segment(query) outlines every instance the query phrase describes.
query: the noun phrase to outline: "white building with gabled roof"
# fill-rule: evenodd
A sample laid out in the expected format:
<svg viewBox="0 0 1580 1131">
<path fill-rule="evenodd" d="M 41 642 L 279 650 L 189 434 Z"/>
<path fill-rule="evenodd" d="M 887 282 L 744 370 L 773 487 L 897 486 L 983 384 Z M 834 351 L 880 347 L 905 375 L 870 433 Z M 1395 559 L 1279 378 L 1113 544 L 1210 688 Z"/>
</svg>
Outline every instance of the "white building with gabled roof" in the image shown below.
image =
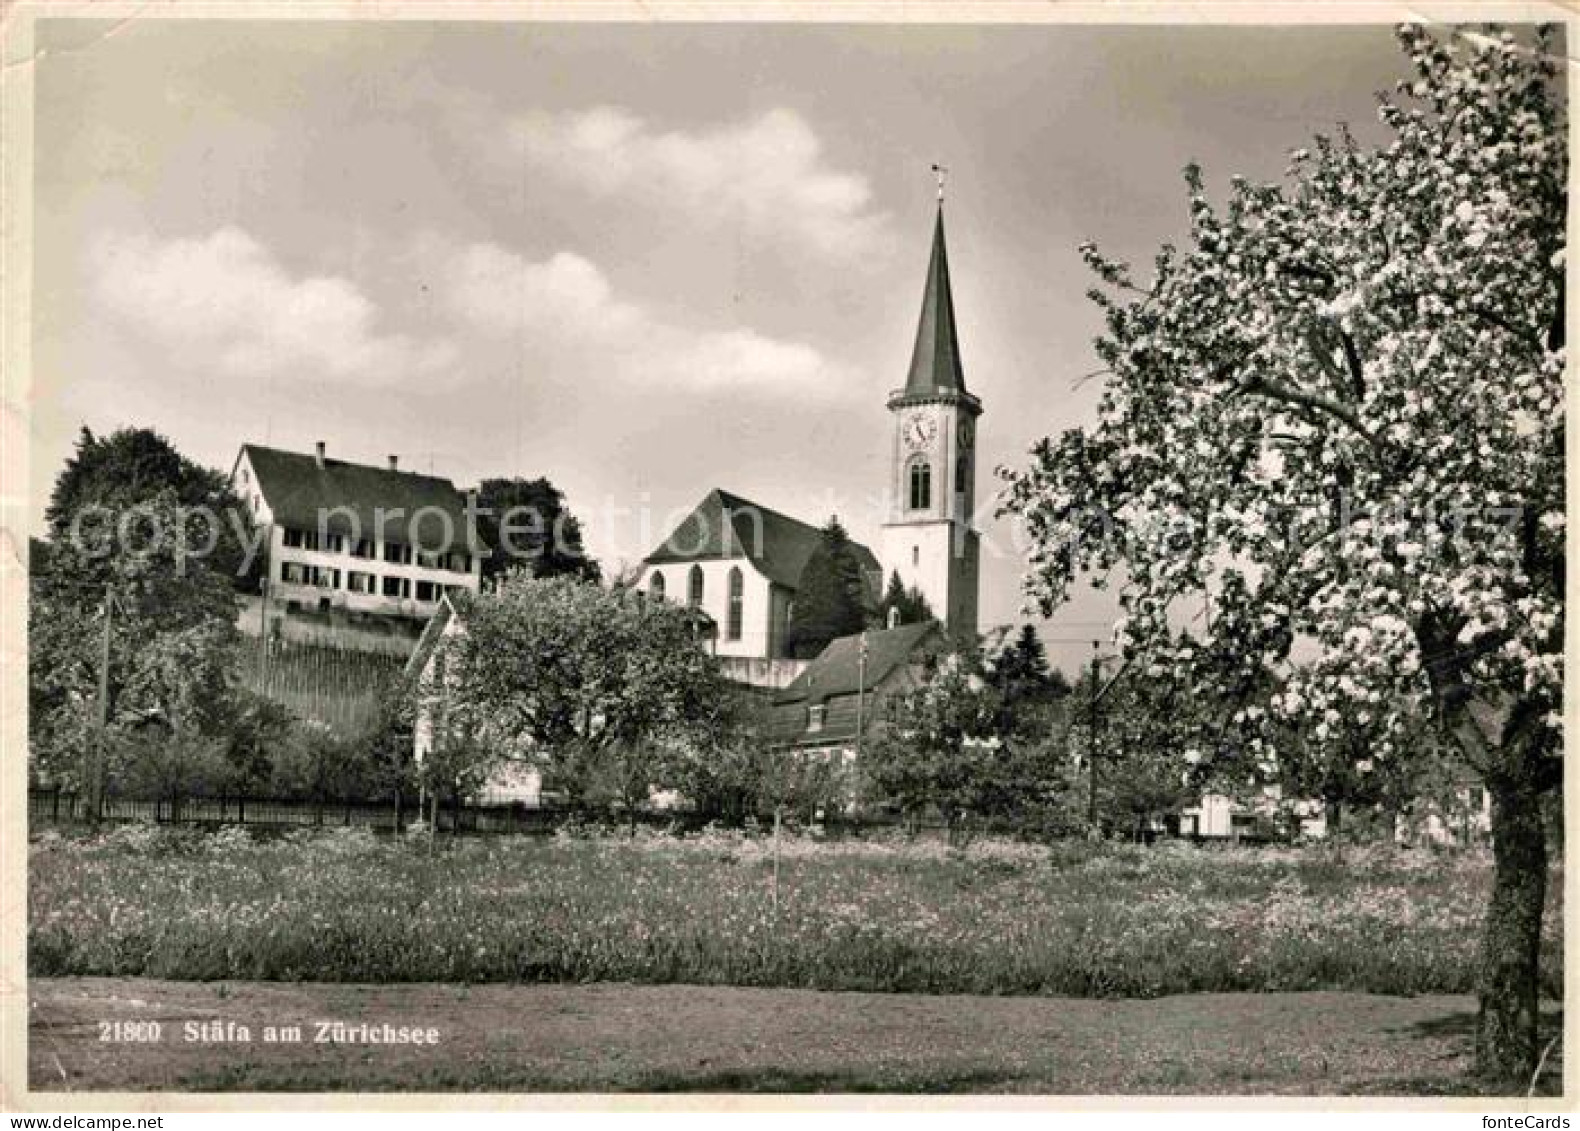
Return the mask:
<svg viewBox="0 0 1580 1131">
<path fill-rule="evenodd" d="M 271 622 L 292 613 L 345 613 L 353 620 L 388 618 L 419 624 L 434 615 L 445 593 L 479 591 L 484 547 L 478 535 L 475 509 L 449 479 L 399 470 L 394 456 L 382 467 L 329 458 L 321 442 L 312 455 L 244 443 L 233 466 L 230 483 L 264 533 L 263 621 Z"/>
</svg>

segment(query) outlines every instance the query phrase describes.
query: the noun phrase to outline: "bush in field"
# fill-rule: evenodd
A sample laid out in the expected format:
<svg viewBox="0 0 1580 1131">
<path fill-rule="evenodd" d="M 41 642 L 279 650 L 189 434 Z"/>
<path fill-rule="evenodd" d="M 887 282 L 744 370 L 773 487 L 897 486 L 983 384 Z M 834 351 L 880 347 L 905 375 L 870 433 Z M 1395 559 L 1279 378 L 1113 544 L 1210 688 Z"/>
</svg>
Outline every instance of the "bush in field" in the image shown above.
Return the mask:
<svg viewBox="0 0 1580 1131">
<path fill-rule="evenodd" d="M 974 660 L 959 654 L 943 655 L 918 688 L 888 700 L 886 724 L 862 767 L 871 791 L 868 801 L 891 805 L 913 819 L 935 811 L 942 819 L 957 843 L 969 838 L 972 823 L 1036 815 L 1051 801 L 1062 783 L 1052 760 L 1057 752 L 1044 743 L 1025 741 L 1003 730 L 1003 692 L 985 679 Z"/>
<path fill-rule="evenodd" d="M 722 706 L 725 692 L 713 661 L 697 643 L 689 610 L 625 589 L 607 589 L 564 578 L 538 580 L 518 571 L 467 604 L 463 630 L 441 643 L 432 678 L 419 692 L 439 723 L 436 746 L 448 735 L 463 735 L 481 757 L 535 761 L 574 807 L 596 803 L 600 788 L 612 789 L 628 810 L 647 803 L 651 785 L 659 781 L 665 750 L 710 729 Z"/>
</svg>

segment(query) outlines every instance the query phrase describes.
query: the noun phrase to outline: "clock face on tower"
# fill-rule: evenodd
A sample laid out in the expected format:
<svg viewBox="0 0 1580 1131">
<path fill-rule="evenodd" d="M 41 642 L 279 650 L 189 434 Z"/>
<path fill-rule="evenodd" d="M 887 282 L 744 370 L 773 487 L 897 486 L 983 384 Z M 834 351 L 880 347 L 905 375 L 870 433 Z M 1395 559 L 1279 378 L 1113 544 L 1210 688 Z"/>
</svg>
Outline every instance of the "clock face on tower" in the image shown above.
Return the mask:
<svg viewBox="0 0 1580 1131">
<path fill-rule="evenodd" d="M 920 449 L 931 443 L 936 433 L 936 423 L 930 416 L 920 413 L 914 413 L 906 419 L 903 426 L 903 436 L 907 446 L 913 449 Z"/>
</svg>

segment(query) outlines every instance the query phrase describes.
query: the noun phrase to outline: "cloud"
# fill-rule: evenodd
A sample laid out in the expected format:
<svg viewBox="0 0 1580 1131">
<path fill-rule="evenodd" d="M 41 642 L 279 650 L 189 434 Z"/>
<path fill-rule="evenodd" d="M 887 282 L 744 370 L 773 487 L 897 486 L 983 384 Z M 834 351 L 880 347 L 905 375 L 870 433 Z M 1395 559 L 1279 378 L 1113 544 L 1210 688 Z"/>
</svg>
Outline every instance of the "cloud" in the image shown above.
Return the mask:
<svg viewBox="0 0 1580 1131">
<path fill-rule="evenodd" d="M 556 360 L 636 385 L 661 384 L 676 391 L 793 390 L 798 396 L 837 397 L 851 386 L 844 368 L 807 343 L 776 339 L 748 327 L 696 328 L 678 324 L 617 296 L 605 273 L 590 260 L 565 250 L 540 261 L 532 261 L 496 244 L 479 243 L 442 252 L 441 292 L 450 314 L 476 331 L 495 337 L 520 335 L 522 344 L 541 360 Z M 430 240 L 425 255 L 436 254 Z"/>
<path fill-rule="evenodd" d="M 161 239 L 149 233 L 107 233 L 92 246 L 91 262 L 98 299 L 112 315 L 141 333 L 182 354 L 187 361 L 211 365 L 231 375 L 254 376 L 283 371 L 308 379 L 330 378 L 391 385 L 413 376 L 434 377 L 453 366 L 458 352 L 451 341 L 376 332 L 379 310 L 352 281 L 336 276 L 293 277 L 264 245 L 240 228 L 224 227 L 203 238 Z"/>
<path fill-rule="evenodd" d="M 595 263 L 565 250 L 540 263 L 531 262 L 495 244 L 481 243 L 448 252 L 444 276 L 446 298 L 453 314 L 485 331 L 498 335 L 522 328 L 563 332 L 570 335 L 603 338 L 632 331 L 644 320 L 635 306 L 615 301 L 609 281 Z"/>
<path fill-rule="evenodd" d="M 819 137 L 802 117 L 789 109 L 773 109 L 752 120 L 698 132 L 658 131 L 634 114 L 620 108 L 602 107 L 578 113 L 528 115 L 513 120 L 509 129 L 512 148 L 551 175 L 566 177 L 599 194 L 632 196 L 665 213 L 677 208 L 701 224 L 739 223 L 755 238 L 813 252 L 818 258 L 856 264 L 867 263 L 891 247 L 888 214 L 873 209 L 871 188 L 865 176 L 829 167 Z"/>
</svg>

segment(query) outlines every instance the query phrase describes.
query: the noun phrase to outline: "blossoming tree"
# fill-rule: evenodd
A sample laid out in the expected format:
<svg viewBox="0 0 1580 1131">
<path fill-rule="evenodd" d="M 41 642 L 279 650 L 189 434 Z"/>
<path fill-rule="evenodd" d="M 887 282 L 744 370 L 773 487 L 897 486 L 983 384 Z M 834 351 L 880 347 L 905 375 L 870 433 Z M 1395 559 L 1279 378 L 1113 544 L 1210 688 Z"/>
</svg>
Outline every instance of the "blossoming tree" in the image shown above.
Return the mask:
<svg viewBox="0 0 1580 1131">
<path fill-rule="evenodd" d="M 715 661 L 698 643 L 694 614 L 681 606 L 651 599 L 632 589 L 610 589 L 565 577 L 538 579 L 519 569 L 465 605 L 464 630 L 446 639 L 439 653 L 444 668 L 419 691 L 425 705 L 450 733 L 464 736 L 467 761 L 447 769 L 485 778 L 500 760 L 535 763 L 575 807 L 587 803 L 596 787 L 615 791 L 629 814 L 635 814 L 664 775 L 663 761 L 671 748 L 712 730 L 725 697 Z"/>
<path fill-rule="evenodd" d="M 1478 1068 L 1504 1086 L 1529 1077 L 1537 1059 L 1537 965 L 1548 861 L 1539 798 L 1560 783 L 1564 554 L 1564 385 L 1565 119 L 1549 30 L 1519 38 L 1495 28 L 1436 35 L 1408 25 L 1397 32 L 1416 74 L 1380 106 L 1391 139 L 1371 150 L 1343 130 L 1295 153 L 1283 185 L 1232 180 L 1224 207 L 1209 203 L 1199 170 L 1187 169 L 1190 221 L 1187 246 L 1162 248 L 1148 283 L 1088 245 L 1082 252 L 1105 286 L 1091 293 L 1107 318 L 1097 349 L 1108 369 L 1097 425 L 1036 444 L 1027 469 L 1007 472 L 1003 508 L 1025 522 L 1031 537 L 1026 592 L 1045 612 L 1062 603 L 1081 574 L 1123 576 L 1117 639 L 1141 670 L 1189 681 L 1202 701 L 1224 705 L 1214 758 L 1271 761 L 1270 739 L 1293 719 L 1318 735 L 1350 718 L 1380 730 L 1366 756 L 1407 761 L 1419 755 L 1401 725 L 1428 711 L 1492 793 L 1495 872 L 1479 971 Z M 1206 593 L 1210 613 L 1181 631 L 1185 600 L 1193 613 Z"/>
</svg>

